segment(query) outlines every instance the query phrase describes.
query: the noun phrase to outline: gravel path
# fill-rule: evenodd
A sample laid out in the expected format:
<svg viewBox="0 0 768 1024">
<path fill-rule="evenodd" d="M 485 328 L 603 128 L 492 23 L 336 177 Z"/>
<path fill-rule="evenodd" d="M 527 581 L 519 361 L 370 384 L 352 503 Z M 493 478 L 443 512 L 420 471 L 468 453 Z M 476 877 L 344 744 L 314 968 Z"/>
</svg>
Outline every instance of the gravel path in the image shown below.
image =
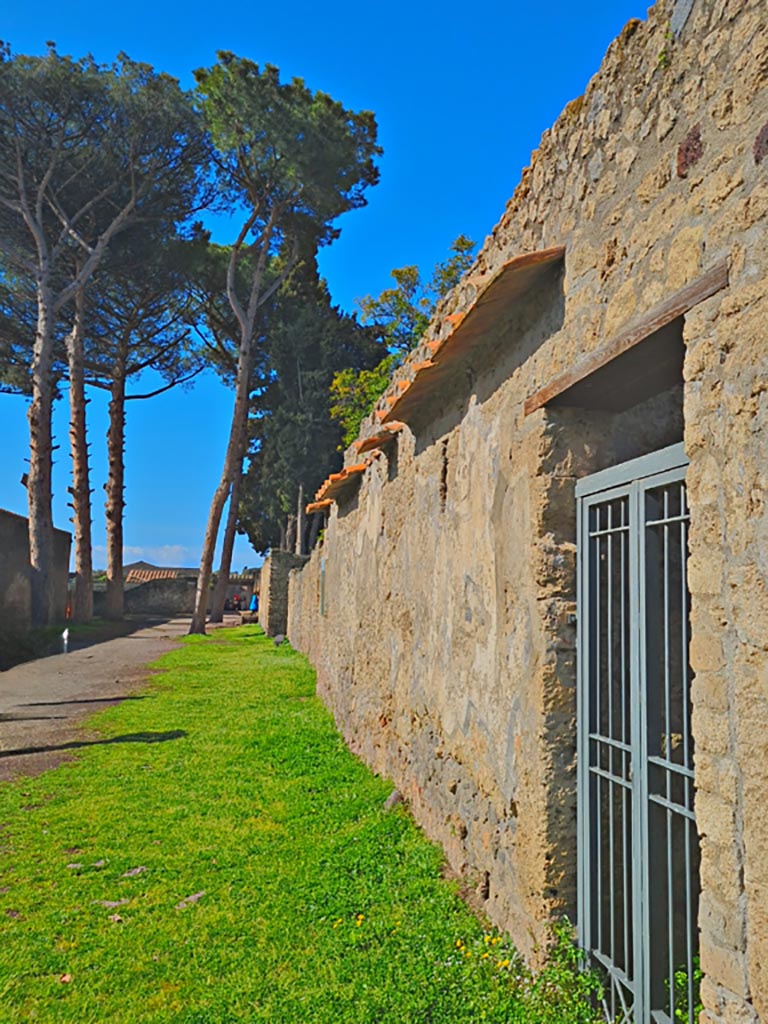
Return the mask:
<svg viewBox="0 0 768 1024">
<path fill-rule="evenodd" d="M 188 631 L 190 619 L 186 617 L 141 625 L 134 632 L 78 650 L 25 663 L 0 673 L 0 781 L 22 775 L 36 775 L 72 757 L 77 749 L 97 740 L 82 727 L 83 719 L 97 711 L 126 699 L 145 699 L 139 692 L 153 672 L 146 666 L 176 646 L 179 637 Z M 223 625 L 231 625 L 240 620 L 233 618 Z"/>
</svg>

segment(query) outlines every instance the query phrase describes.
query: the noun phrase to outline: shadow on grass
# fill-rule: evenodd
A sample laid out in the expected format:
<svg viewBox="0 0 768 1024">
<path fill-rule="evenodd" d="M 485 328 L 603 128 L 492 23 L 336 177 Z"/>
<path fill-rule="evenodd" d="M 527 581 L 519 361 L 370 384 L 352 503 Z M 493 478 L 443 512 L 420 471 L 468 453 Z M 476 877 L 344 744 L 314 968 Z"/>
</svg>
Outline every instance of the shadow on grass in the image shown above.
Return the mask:
<svg viewBox="0 0 768 1024">
<path fill-rule="evenodd" d="M 74 741 L 54 745 L 36 746 L 6 750 L 0 750 L 0 758 L 6 758 L 34 754 L 57 752 L 79 749 L 97 745 L 107 745 L 123 743 L 161 743 L 186 737 L 188 733 L 184 730 L 172 730 L 164 732 L 144 732 L 128 734 L 105 739 Z"/>
</svg>

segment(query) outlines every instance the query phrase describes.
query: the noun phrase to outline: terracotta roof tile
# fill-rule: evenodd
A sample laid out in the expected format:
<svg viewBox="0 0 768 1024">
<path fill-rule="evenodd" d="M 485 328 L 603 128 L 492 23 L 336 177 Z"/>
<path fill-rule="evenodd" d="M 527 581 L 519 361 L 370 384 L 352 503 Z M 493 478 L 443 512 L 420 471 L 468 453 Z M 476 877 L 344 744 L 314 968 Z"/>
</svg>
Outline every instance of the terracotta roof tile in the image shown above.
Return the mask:
<svg viewBox="0 0 768 1024">
<path fill-rule="evenodd" d="M 312 514 L 317 512 L 326 510 L 328 508 L 333 504 L 333 499 L 327 498 L 322 500 L 313 502 L 306 505 L 305 512 L 308 514 Z"/>
<path fill-rule="evenodd" d="M 354 447 L 359 454 L 372 451 L 373 449 L 382 448 L 391 443 L 399 432 L 403 429 L 404 424 L 400 422 L 394 421 L 385 425 L 382 430 L 367 438 L 360 439 L 354 442 Z"/>
</svg>

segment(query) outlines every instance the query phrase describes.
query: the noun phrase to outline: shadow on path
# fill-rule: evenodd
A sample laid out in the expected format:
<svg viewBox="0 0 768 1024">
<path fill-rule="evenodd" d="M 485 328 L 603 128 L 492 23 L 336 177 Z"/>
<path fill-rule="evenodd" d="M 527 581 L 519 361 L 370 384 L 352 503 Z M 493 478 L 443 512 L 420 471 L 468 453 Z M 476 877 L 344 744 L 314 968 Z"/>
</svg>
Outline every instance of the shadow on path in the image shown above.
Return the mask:
<svg viewBox="0 0 768 1024">
<path fill-rule="evenodd" d="M 67 715 L 20 715 L 0 713 L 0 723 L 7 722 L 51 721 L 54 720 L 67 720 Z"/>
<path fill-rule="evenodd" d="M 70 652 L 87 649 L 115 639 L 153 639 L 149 635 L 139 636 L 133 635 L 139 632 L 163 625 L 172 620 L 167 616 L 141 616 L 127 615 L 121 620 L 102 620 L 97 625 L 85 627 L 81 633 L 75 625 L 73 634 L 70 638 L 69 647 Z M 54 653 L 60 653 L 61 649 L 59 645 Z"/>
<path fill-rule="evenodd" d="M 155 695 L 146 694 L 144 695 L 120 695 L 98 698 L 91 698 L 56 701 L 42 701 L 20 704 L 19 707 L 45 707 L 59 705 L 105 703 L 120 702 L 128 700 L 143 700 Z"/>
<path fill-rule="evenodd" d="M 184 730 L 172 730 L 164 732 L 148 732 L 128 734 L 106 739 L 75 741 L 55 745 L 31 747 L 8 750 L 0 750 L 0 758 L 6 758 L 34 754 L 56 752 L 84 748 L 96 745 L 106 745 L 122 743 L 159 743 L 186 737 L 188 733 Z"/>
</svg>

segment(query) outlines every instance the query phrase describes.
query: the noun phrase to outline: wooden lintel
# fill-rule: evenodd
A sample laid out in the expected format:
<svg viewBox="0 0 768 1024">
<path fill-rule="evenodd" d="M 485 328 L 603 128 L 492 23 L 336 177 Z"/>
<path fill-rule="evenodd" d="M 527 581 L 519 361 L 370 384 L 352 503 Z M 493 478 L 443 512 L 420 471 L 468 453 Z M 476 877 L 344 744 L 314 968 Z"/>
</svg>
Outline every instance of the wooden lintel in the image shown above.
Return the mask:
<svg viewBox="0 0 768 1024">
<path fill-rule="evenodd" d="M 712 267 L 701 276 L 653 307 L 642 317 L 634 321 L 608 342 L 582 358 L 569 370 L 561 374 L 526 399 L 523 412 L 528 416 L 571 387 L 598 370 L 654 333 L 728 285 L 728 261 L 723 260 Z"/>
</svg>

